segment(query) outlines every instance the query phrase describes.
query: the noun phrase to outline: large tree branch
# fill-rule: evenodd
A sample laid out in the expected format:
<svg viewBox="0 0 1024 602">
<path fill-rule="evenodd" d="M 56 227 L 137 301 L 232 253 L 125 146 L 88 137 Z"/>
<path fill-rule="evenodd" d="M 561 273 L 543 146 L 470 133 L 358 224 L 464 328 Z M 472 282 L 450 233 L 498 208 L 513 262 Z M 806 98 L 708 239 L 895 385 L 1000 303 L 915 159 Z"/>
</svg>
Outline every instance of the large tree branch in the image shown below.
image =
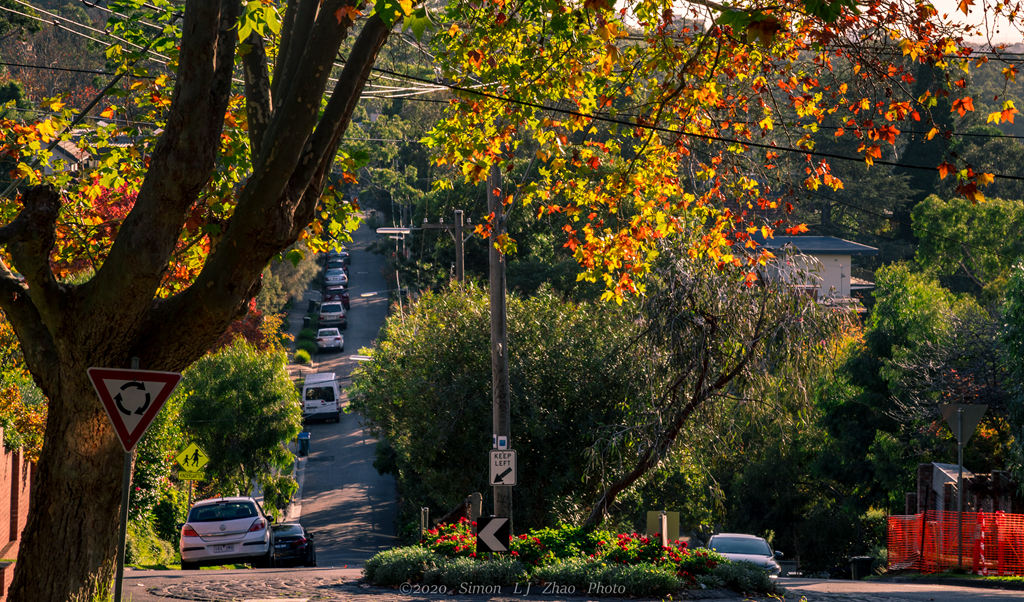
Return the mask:
<svg viewBox="0 0 1024 602">
<path fill-rule="evenodd" d="M 209 257 L 197 280 L 188 290 L 159 304 L 147 322 L 149 346 L 169 358 L 198 357 L 233 319 L 245 312 L 249 301 L 258 289 L 259 277 L 271 257 L 293 242 L 312 218 L 324 175 L 366 79 L 365 75 L 353 77 L 353 83 L 339 84 L 328 104 L 331 125 L 317 130 L 335 144 L 320 143 L 318 157 L 312 152 L 310 139 L 315 126 L 320 98 L 345 31 L 338 27 L 334 11 L 344 2 L 326 2 L 312 30 L 301 63 L 304 71 L 296 75 L 290 89 L 274 99 L 274 112 L 264 134 L 260 152 L 254 163 L 254 173 L 240 195 L 238 205 L 223 236 Z M 389 29 L 370 18 L 372 35 L 363 35 L 350 62 L 362 63 L 356 74 L 367 74 Z M 165 327 L 168 316 L 176 316 L 176 330 L 190 332 L 190 337 L 173 336 Z M 337 99 L 338 94 L 351 97 Z"/>
<path fill-rule="evenodd" d="M 240 0 L 190 0 L 186 3 L 177 82 L 164 133 L 155 147 L 147 174 L 132 211 L 125 220 L 103 266 L 91 281 L 82 286 L 79 298 L 88 300 L 88 307 L 82 307 L 93 319 L 130 324 L 148 310 L 178 238 L 187 210 L 196 200 L 214 166 L 230 90 L 237 34 L 235 28 L 240 12 Z"/>
<path fill-rule="evenodd" d="M 56 350 L 53 339 L 31 298 L 27 287 L 5 266 L 0 263 L 0 307 L 21 343 L 21 349 L 27 365 L 37 383 L 42 387 L 44 383 L 56 382 L 58 366 L 54 360 Z M 47 394 L 52 392 L 43 388 Z"/>
<path fill-rule="evenodd" d="M 261 147 L 263 136 L 273 111 L 273 105 L 271 93 L 266 50 L 261 36 L 254 32 L 248 37 L 247 44 L 252 48 L 243 58 L 243 69 L 245 85 L 245 94 L 247 106 L 247 120 L 249 131 L 251 154 L 257 153 Z"/>
<path fill-rule="evenodd" d="M 61 204 L 59 194 L 51 186 L 38 186 L 27 189 L 20 197 L 24 208 L 11 223 L 0 229 L 0 241 L 10 253 L 13 265 L 24 278 L 28 286 L 27 291 L 32 298 L 35 307 L 42 315 L 43 320 L 51 330 L 55 330 L 61 317 L 62 292 L 51 270 L 49 260 L 56 239 L 55 226 Z"/>
<path fill-rule="evenodd" d="M 301 65 L 301 60 L 312 28 L 315 21 L 320 4 L 320 0 L 294 0 L 288 3 L 282 25 L 282 33 L 272 79 L 271 95 L 276 98 L 281 97 L 284 90 L 289 89 L 291 81 Z"/>
</svg>

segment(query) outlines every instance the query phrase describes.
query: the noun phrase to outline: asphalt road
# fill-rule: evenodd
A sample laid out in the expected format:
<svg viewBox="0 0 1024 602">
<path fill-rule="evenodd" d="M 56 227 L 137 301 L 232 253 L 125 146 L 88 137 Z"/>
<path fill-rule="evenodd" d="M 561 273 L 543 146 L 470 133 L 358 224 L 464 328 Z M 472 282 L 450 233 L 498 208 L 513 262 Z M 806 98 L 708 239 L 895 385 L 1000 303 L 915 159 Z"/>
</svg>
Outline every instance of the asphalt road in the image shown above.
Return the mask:
<svg viewBox="0 0 1024 602">
<path fill-rule="evenodd" d="M 397 517 L 397 494 L 394 478 L 377 474 L 373 466 L 376 442 L 363 428 L 361 417 L 354 414 L 344 414 L 339 424 L 318 422 L 308 424 L 306 429 L 310 434 L 311 454 L 300 462 L 300 506 L 289 513 L 289 519 L 297 516 L 302 524 L 316 534 L 318 565 L 328 567 L 360 565 L 379 550 L 394 545 L 395 522 Z M 354 242 L 349 245 L 351 260 L 350 271 L 348 326 L 343 332 L 345 340 L 344 352 L 319 353 L 314 357 L 313 370 L 335 372 L 342 390 L 342 399 L 347 406 L 347 388 L 352 370 L 359 364 L 352 356 L 372 346 L 386 317 L 388 304 L 387 284 L 383 276 L 384 258 L 367 250 L 376 236 L 364 225 L 353 236 Z"/>
</svg>

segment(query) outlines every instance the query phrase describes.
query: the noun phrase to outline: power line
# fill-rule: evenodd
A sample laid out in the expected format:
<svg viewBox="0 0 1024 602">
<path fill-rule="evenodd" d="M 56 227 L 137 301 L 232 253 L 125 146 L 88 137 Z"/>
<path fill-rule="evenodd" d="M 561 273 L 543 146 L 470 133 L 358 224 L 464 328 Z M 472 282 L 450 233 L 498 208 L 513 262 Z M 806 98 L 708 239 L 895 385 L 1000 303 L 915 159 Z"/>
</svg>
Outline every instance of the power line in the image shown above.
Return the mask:
<svg viewBox="0 0 1024 602">
<path fill-rule="evenodd" d="M 802 149 L 747 141 L 708 134 L 689 133 L 678 129 L 612 118 L 559 107 L 553 107 L 529 101 L 525 101 L 478 90 L 471 89 L 452 84 L 441 83 L 447 88 L 468 94 L 473 94 L 498 101 L 530 107 L 545 111 L 570 115 L 587 119 L 653 131 L 731 144 L 736 144 L 774 151 L 789 152 L 838 160 L 865 163 L 862 157 L 853 157 L 820 151 Z M 935 171 L 936 166 L 925 166 L 875 159 L 874 164 L 920 170 Z M 429 82 L 429 80 L 415 76 L 374 67 L 373 70 L 401 77 L 405 77 L 415 81 Z M 1024 181 L 1024 176 L 1004 174 L 991 174 L 995 177 L 1015 181 Z"/>
<path fill-rule="evenodd" d="M 114 72 L 88 69 L 29 64 L 3 61 L 0 61 L 0 65 L 9 67 L 56 71 L 111 76 L 118 74 Z M 139 79 L 157 79 L 157 76 L 139 75 L 133 75 L 129 74 L 128 77 Z"/>
<path fill-rule="evenodd" d="M 529 101 L 525 101 L 444 82 L 440 83 L 416 76 L 373 66 L 372 71 L 428 85 L 432 88 L 419 93 L 433 92 L 444 88 L 469 94 L 473 94 L 507 103 L 522 105 L 545 111 L 566 114 L 587 119 L 653 131 L 731 144 L 782 152 L 787 152 L 845 161 L 864 163 L 864 158 L 812 150 L 753 142 L 709 134 L 688 133 L 677 129 L 596 115 L 559 107 L 553 107 Z M 873 163 L 889 166 L 920 170 L 934 171 L 937 167 L 908 164 L 880 159 L 875 159 Z M 1017 181 L 1024 181 L 1024 176 L 1004 174 L 992 174 L 1001 179 Z M 15 13 L 45 23 L 43 19 L 0 6 L 0 9 Z M 68 29 L 69 32 L 103 43 L 85 34 Z M 95 29 L 57 15 L 53 15 L 61 19 L 91 29 Z M 136 47 L 140 46 L 112 35 L 114 39 Z M 60 26 L 55 21 L 54 26 Z"/>
</svg>

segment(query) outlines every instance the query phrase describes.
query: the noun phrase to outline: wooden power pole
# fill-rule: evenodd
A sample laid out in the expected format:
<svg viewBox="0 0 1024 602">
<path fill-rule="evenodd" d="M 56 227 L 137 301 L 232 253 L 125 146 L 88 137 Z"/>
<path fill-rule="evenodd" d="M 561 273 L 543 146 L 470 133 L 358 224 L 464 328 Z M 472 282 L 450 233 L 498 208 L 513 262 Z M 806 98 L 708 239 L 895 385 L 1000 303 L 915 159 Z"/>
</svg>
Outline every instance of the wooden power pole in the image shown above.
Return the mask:
<svg viewBox="0 0 1024 602">
<path fill-rule="evenodd" d="M 491 342 L 493 449 L 512 449 L 510 433 L 510 393 L 507 336 L 505 260 L 504 254 L 496 247 L 496 242 L 505 229 L 504 205 L 500 196 L 501 176 L 499 167 L 495 165 L 491 169 L 487 179 L 487 191 L 488 209 L 493 216 L 491 237 L 489 244 L 490 337 Z M 511 522 L 512 512 L 512 487 L 507 485 L 493 485 L 494 516 L 507 517 Z"/>
</svg>

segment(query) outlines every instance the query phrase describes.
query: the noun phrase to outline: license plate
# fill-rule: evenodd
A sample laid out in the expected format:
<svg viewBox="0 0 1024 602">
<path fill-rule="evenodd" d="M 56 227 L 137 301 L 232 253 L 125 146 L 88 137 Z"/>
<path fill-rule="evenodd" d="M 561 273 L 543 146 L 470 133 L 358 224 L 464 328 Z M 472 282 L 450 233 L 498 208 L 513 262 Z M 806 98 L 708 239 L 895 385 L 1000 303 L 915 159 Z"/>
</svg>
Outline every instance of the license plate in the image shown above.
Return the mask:
<svg viewBox="0 0 1024 602">
<path fill-rule="evenodd" d="M 230 552 L 234 551 L 234 543 L 229 545 L 215 545 L 211 546 L 211 553 L 223 553 Z"/>
</svg>

